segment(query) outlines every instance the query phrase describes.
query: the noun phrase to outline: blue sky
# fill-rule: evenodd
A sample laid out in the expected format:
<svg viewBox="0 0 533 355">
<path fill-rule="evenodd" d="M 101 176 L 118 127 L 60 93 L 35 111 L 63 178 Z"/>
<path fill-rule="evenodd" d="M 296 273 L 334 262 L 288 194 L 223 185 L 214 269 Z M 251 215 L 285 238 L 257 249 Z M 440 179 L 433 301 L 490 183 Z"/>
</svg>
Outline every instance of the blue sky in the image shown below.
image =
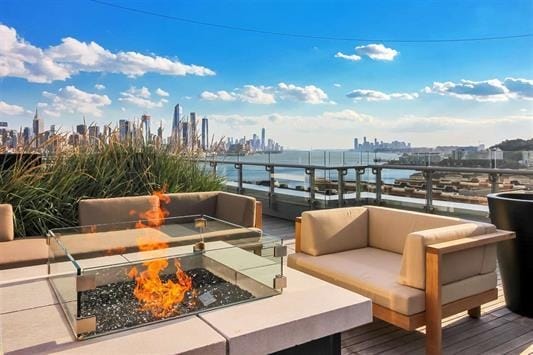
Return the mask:
<svg viewBox="0 0 533 355">
<path fill-rule="evenodd" d="M 103 125 L 124 118 L 132 119 L 144 113 L 152 115 L 154 125 L 162 120 L 168 134 L 174 104 L 180 103 L 187 113 L 193 111 L 210 118 L 210 131 L 218 136 L 251 136 L 265 126 L 268 135 L 286 146 L 297 148 L 350 148 L 354 137 L 365 136 L 387 141 L 395 139 L 409 141 L 418 146 L 493 143 L 510 138 L 529 138 L 533 136 L 533 37 L 488 41 L 440 43 L 398 43 L 386 40 L 419 39 L 448 39 L 527 34 L 533 34 L 533 1 L 527 1 L 198 1 L 130 1 L 106 0 L 112 3 L 172 16 L 219 24 L 271 31 L 348 38 L 366 38 L 372 41 L 295 38 L 229 30 L 176 21 L 114 8 L 86 0 L 72 1 L 36 1 L 0 0 L 0 118 L 14 128 L 31 125 L 32 111 L 38 106 L 46 125 L 55 124 L 68 130 L 83 119 Z"/>
</svg>

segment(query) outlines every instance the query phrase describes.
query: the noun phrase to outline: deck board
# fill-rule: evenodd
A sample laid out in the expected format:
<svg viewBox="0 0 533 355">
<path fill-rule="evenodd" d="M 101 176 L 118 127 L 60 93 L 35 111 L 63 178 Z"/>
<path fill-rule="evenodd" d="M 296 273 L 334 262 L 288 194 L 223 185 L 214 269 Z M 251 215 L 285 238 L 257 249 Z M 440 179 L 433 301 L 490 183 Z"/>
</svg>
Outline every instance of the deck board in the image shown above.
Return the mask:
<svg viewBox="0 0 533 355">
<path fill-rule="evenodd" d="M 478 320 L 469 318 L 466 312 L 448 317 L 443 320 L 443 354 L 507 354 L 533 353 L 533 319 L 526 318 L 512 312 L 506 308 L 500 279 L 498 274 L 498 299 L 488 303 L 482 306 L 482 317 Z M 423 354 L 425 343 L 425 327 L 409 332 L 377 319 L 373 323 L 346 331 L 342 334 L 341 339 L 342 354 Z M 282 237 L 289 248 L 293 250 L 294 238 L 294 222 L 268 216 L 263 216 L 263 227 L 265 233 Z"/>
</svg>

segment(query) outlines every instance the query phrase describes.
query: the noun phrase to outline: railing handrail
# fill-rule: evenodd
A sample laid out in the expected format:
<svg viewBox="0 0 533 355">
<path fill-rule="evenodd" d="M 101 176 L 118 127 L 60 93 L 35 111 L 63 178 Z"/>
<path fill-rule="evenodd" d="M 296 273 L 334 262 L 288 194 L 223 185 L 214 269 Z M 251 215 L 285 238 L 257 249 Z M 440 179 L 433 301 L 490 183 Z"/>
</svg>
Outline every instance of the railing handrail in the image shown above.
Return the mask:
<svg viewBox="0 0 533 355">
<path fill-rule="evenodd" d="M 423 171 L 439 172 L 437 171 L 448 172 L 472 173 L 489 174 L 512 175 L 522 175 L 533 176 L 533 170 L 521 169 L 508 169 L 486 168 L 451 167 L 437 166 L 403 165 L 388 164 L 344 165 L 327 165 L 305 164 L 278 163 L 274 162 L 252 162 L 229 160 L 198 159 L 198 162 L 205 163 L 210 163 L 234 165 L 238 164 L 246 166 L 270 166 L 286 168 L 312 169 L 319 170 L 359 169 L 390 169 Z"/>
</svg>

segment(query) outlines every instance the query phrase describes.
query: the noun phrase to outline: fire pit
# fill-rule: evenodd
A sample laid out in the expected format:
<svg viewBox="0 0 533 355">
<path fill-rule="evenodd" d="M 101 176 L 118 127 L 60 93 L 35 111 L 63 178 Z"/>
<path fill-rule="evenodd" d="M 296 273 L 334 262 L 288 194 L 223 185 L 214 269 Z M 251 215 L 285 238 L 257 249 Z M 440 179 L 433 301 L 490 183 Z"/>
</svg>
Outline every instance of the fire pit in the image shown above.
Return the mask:
<svg viewBox="0 0 533 355">
<path fill-rule="evenodd" d="M 279 294 L 286 283 L 283 273 L 283 261 L 286 251 L 281 239 L 263 235 L 259 229 L 241 227 L 206 215 L 169 218 L 141 219 L 137 222 L 117 223 L 50 230 L 48 238 L 49 250 L 48 270 L 50 283 L 61 305 L 65 315 L 77 339 L 85 339 L 175 318 L 193 315 L 204 311 L 273 296 Z"/>
</svg>

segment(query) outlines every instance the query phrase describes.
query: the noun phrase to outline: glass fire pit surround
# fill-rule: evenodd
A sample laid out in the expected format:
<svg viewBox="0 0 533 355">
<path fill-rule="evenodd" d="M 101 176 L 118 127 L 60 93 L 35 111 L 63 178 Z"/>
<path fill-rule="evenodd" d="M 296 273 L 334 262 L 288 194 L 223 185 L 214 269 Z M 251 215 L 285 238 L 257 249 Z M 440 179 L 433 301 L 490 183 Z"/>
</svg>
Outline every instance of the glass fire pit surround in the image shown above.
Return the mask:
<svg viewBox="0 0 533 355">
<path fill-rule="evenodd" d="M 259 299 L 280 294 L 287 282 L 283 274 L 283 259 L 287 253 L 282 239 L 265 235 L 259 229 L 242 227 L 204 215 L 182 217 L 57 229 L 52 229 L 48 235 L 49 255 L 48 266 L 49 280 L 70 325 L 77 339 L 85 339 L 161 321 L 192 315 L 204 311 Z"/>
</svg>

